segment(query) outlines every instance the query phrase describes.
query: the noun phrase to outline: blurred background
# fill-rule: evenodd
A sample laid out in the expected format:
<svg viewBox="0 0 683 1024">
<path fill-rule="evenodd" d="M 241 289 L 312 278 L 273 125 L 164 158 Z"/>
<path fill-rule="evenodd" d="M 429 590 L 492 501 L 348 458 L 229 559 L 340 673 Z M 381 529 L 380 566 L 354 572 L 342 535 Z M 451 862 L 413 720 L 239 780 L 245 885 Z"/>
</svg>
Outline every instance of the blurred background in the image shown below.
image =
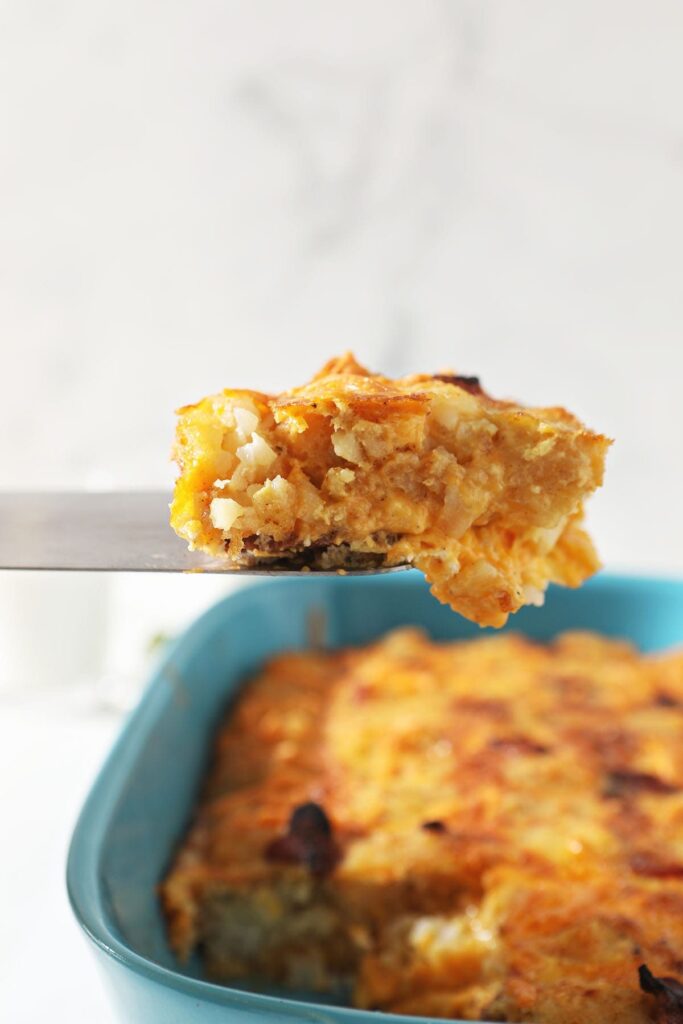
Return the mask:
<svg viewBox="0 0 683 1024">
<path fill-rule="evenodd" d="M 371 367 L 391 374 L 449 368 L 479 376 L 491 392 L 543 404 L 563 403 L 617 441 L 608 459 L 607 487 L 592 502 L 589 521 L 607 565 L 669 574 L 681 571 L 683 312 L 683 6 L 676 0 L 578 0 L 568 5 L 537 0 L 255 0 L 0 2 L 0 486 L 4 489 L 170 487 L 173 408 L 228 385 L 278 389 L 303 381 L 331 355 L 349 348 Z M 45 993 L 26 991 L 26 949 L 46 905 L 65 920 L 62 959 L 49 969 L 55 1005 L 70 999 L 69 1019 L 109 1020 L 82 941 L 68 922 L 61 886 L 63 851 L 74 814 L 95 768 L 163 642 L 230 585 L 214 578 L 5 576 L 0 577 L 0 776 L 18 844 L 0 878 L 18 889 L 32 876 L 31 900 L 0 922 L 3 961 L 12 968 L 0 1000 L 9 998 L 13 1022 L 37 1020 Z M 21 844 L 38 808 L 40 842 Z"/>
</svg>

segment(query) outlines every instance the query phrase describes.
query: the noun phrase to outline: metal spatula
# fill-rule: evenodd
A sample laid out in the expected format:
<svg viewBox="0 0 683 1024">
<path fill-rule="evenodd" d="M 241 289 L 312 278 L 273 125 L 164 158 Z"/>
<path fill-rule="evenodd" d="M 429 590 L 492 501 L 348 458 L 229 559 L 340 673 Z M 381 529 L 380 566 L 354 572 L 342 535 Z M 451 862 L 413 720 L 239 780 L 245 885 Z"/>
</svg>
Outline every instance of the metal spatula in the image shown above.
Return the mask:
<svg viewBox="0 0 683 1024">
<path fill-rule="evenodd" d="M 271 566 L 243 568 L 188 550 L 184 541 L 177 537 L 168 524 L 169 495 L 161 492 L 56 492 L 0 493 L 0 569 L 27 570 L 47 570 L 239 573 L 243 575 L 300 575 L 300 569 Z M 410 567 L 402 565 L 387 568 L 377 567 L 343 569 L 349 576 L 391 572 Z M 311 570 L 317 575 L 336 575 L 340 570 Z"/>
</svg>

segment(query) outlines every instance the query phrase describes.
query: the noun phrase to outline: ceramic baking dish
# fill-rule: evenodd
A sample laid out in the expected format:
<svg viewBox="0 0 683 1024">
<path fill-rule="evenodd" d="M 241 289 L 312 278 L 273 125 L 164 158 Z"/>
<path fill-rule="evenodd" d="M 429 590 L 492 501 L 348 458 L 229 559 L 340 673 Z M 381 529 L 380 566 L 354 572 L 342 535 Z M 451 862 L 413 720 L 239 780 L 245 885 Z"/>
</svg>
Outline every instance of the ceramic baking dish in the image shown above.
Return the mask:
<svg viewBox="0 0 683 1024">
<path fill-rule="evenodd" d="M 401 624 L 419 625 L 437 639 L 479 636 L 480 630 L 434 600 L 416 572 L 371 578 L 290 579 L 265 583 L 240 591 L 217 604 L 192 625 L 166 655 L 99 774 L 78 821 L 68 858 L 68 889 L 74 912 L 93 944 L 124 1024 L 207 1024 L 229 1020 L 238 1024 L 272 1024 L 287 1020 L 327 1022 L 402 1024 L 414 1018 L 358 1011 L 307 999 L 279 997 L 205 982 L 198 961 L 180 967 L 167 946 L 155 888 L 186 825 L 204 768 L 212 731 L 226 703 L 244 679 L 272 652 L 315 644 L 335 646 L 361 644 Z M 646 651 L 683 643 L 683 582 L 602 575 L 576 591 L 551 588 L 544 608 L 527 608 L 515 616 L 508 627 L 541 640 L 569 628 L 587 628 L 629 638 Z"/>
</svg>

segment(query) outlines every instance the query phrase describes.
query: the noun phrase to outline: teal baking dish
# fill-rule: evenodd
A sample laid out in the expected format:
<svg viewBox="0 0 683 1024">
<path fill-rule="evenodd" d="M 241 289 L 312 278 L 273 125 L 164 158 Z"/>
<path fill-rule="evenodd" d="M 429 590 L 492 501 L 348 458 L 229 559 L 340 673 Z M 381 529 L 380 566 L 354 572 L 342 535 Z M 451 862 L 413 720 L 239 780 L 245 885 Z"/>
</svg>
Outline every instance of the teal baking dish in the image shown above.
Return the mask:
<svg viewBox="0 0 683 1024">
<path fill-rule="evenodd" d="M 289 1020 L 355 1024 L 383 1021 L 404 1024 L 412 1018 L 359 1011 L 306 998 L 290 998 L 213 984 L 203 979 L 198 962 L 180 967 L 168 949 L 154 889 L 186 824 L 203 770 L 212 730 L 227 701 L 245 677 L 273 652 L 322 642 L 332 647 L 363 643 L 404 623 L 423 627 L 436 639 L 468 637 L 481 632 L 432 598 L 422 578 L 413 572 L 369 578 L 296 578 L 255 585 L 225 598 L 197 620 L 173 646 L 154 675 L 137 709 L 133 712 L 93 786 L 75 830 L 68 858 L 67 883 L 73 911 L 93 944 L 123 1022 L 131 1024 L 204 1024 L 229 1020 L 242 1024 L 274 1024 Z M 683 643 L 683 582 L 602 574 L 577 591 L 551 588 L 544 608 L 523 609 L 507 627 L 541 640 L 567 628 L 588 628 L 628 638 L 647 651 Z"/>
</svg>

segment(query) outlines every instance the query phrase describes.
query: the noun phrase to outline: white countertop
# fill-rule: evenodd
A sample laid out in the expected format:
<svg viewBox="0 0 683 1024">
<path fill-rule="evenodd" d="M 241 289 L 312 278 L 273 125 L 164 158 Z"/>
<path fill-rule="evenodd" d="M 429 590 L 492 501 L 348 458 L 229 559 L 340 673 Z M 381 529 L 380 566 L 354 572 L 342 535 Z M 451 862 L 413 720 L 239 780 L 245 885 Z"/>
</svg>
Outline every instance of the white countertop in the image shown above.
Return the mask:
<svg viewBox="0 0 683 1024">
<path fill-rule="evenodd" d="M 95 709 L 92 693 L 70 689 L 39 689 L 19 695 L 0 694 L 0 785 L 2 813 L 2 872 L 0 876 L 0 957 L 2 980 L 0 987 L 0 1019 L 12 1024 L 37 1024 L 40 1020 L 54 1024 L 109 1024 L 115 1020 L 93 957 L 69 907 L 65 885 L 65 862 L 69 840 L 81 803 L 120 724 L 121 715 Z"/>
</svg>

